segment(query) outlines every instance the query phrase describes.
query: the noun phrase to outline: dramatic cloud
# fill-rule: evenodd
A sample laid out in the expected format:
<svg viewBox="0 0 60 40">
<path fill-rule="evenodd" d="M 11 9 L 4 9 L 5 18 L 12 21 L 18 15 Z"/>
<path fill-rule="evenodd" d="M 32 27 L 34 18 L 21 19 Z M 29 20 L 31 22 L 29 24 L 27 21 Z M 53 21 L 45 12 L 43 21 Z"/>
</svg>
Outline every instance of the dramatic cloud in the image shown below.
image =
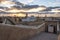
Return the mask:
<svg viewBox="0 0 60 40">
<path fill-rule="evenodd" d="M 0 2 L 4 1 L 6 0 L 0 0 Z"/>
<path fill-rule="evenodd" d="M 35 0 L 17 0 L 20 1 L 22 3 L 27 4 L 33 2 Z"/>
<path fill-rule="evenodd" d="M 0 6 L 9 7 L 15 5 L 15 3 L 10 1 L 2 1 L 0 4 Z"/>
</svg>

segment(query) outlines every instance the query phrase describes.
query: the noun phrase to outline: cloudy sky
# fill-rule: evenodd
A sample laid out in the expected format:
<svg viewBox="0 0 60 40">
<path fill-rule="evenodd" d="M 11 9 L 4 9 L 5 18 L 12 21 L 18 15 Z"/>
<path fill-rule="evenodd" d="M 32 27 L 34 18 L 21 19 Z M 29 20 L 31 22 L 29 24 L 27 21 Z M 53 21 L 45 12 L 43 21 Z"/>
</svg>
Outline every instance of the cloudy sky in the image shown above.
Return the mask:
<svg viewBox="0 0 60 40">
<path fill-rule="evenodd" d="M 34 5 L 40 5 L 51 6 L 60 6 L 60 0 L 18 0 L 20 2 L 25 4 Z M 8 5 L 6 4 L 10 5 L 7 3 L 3 5 Z M 15 0 L 13 0 L 15 1 L 17 0 Z M 12 0 L 10 0 L 10 1 L 11 1 Z M 0 3 L 0 5 L 1 5 L 1 4 Z"/>
<path fill-rule="evenodd" d="M 18 0 L 21 2 L 26 4 L 35 5 L 40 5 L 51 6 L 60 6 L 60 0 Z"/>
</svg>

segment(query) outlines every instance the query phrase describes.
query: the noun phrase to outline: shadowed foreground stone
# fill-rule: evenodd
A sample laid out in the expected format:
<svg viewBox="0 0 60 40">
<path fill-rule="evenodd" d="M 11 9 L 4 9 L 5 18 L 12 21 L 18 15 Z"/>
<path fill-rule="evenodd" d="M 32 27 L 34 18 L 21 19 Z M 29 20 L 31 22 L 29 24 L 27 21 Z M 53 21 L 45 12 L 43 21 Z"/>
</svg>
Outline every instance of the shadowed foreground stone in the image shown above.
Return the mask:
<svg viewBox="0 0 60 40">
<path fill-rule="evenodd" d="M 0 40 L 27 40 L 35 35 L 36 35 L 45 30 L 45 27 L 40 27 L 42 28 L 37 29 L 25 28 L 17 27 L 4 25 L 0 24 Z"/>
<path fill-rule="evenodd" d="M 28 40 L 58 40 L 58 36 L 55 34 L 42 32 L 42 33 L 39 34 L 35 36 Z"/>
</svg>

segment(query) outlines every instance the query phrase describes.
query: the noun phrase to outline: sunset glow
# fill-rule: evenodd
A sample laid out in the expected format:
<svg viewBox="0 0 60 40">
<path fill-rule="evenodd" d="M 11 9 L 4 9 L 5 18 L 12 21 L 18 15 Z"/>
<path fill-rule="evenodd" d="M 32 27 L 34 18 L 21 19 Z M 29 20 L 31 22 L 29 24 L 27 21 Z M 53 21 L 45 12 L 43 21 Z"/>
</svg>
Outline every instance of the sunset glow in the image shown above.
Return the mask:
<svg viewBox="0 0 60 40">
<path fill-rule="evenodd" d="M 0 6 L 6 7 L 10 7 L 14 5 L 15 5 L 15 3 L 10 1 L 2 1 L 0 4 Z"/>
<path fill-rule="evenodd" d="M 6 11 L 7 12 L 25 12 L 25 10 L 21 10 L 14 9 Z"/>
<path fill-rule="evenodd" d="M 43 7 L 37 7 L 39 8 L 34 8 L 27 11 L 29 12 L 37 12 L 47 9 Z"/>
</svg>

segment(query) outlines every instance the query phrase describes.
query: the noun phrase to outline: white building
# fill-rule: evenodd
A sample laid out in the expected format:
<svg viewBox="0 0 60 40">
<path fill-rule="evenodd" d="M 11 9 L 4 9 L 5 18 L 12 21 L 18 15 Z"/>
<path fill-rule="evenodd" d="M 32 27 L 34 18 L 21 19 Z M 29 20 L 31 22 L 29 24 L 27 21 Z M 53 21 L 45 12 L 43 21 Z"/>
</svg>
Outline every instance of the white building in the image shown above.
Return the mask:
<svg viewBox="0 0 60 40">
<path fill-rule="evenodd" d="M 23 22 L 27 22 L 25 21 L 29 22 L 32 21 L 36 21 L 36 18 L 32 16 L 30 17 L 25 18 L 27 19 L 22 19 Z"/>
</svg>

